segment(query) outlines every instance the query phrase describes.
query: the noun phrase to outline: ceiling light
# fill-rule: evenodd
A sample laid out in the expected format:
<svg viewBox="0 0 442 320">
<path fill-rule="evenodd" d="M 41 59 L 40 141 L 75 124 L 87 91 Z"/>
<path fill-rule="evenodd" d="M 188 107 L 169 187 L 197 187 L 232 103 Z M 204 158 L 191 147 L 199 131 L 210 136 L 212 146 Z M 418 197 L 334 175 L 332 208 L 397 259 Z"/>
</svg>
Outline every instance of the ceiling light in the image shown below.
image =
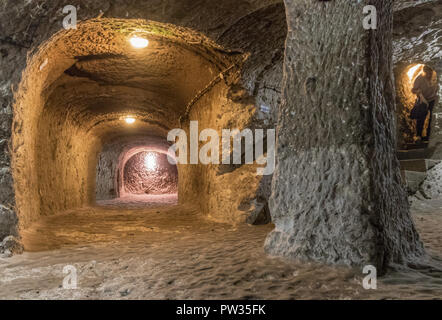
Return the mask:
<svg viewBox="0 0 442 320">
<path fill-rule="evenodd" d="M 148 46 L 149 42 L 148 40 L 140 37 L 135 36 L 130 38 L 130 42 L 133 47 L 139 49 L 145 48 Z"/>
<path fill-rule="evenodd" d="M 129 124 L 134 124 L 136 121 L 136 119 L 132 117 L 126 117 L 125 120 L 126 123 Z"/>
</svg>

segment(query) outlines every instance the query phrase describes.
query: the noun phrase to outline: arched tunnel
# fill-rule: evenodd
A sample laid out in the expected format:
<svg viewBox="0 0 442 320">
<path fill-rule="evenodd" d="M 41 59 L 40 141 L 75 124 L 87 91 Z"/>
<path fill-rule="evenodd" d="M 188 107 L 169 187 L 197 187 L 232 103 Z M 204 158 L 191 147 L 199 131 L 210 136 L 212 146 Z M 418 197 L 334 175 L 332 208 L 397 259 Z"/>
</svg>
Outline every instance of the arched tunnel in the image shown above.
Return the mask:
<svg viewBox="0 0 442 320">
<path fill-rule="evenodd" d="M 407 281 L 415 272 L 442 273 L 438 258 L 442 253 L 438 234 L 442 227 L 439 205 L 441 164 L 439 101 L 435 102 L 432 125 L 427 118 L 426 132 L 433 131 L 429 143 L 417 145 L 413 139 L 417 127 L 409 115 L 416 101 L 412 89 L 425 64 L 434 70 L 432 82 L 441 92 L 440 21 L 441 4 L 437 1 L 373 1 L 379 13 L 379 29 L 367 32 L 362 25 L 363 3 L 309 1 L 229 0 L 215 4 L 209 1 L 71 1 L 79 20 L 73 28 L 62 27 L 68 4 L 61 0 L 17 3 L 7 0 L 0 8 L 0 26 L 0 98 L 2 127 L 0 252 L 17 264 L 27 263 L 24 279 L 36 269 L 69 263 L 82 270 L 93 269 L 96 276 L 84 273 L 82 286 L 87 289 L 76 297 L 189 299 L 196 298 L 323 298 L 412 297 L 430 282 Z M 362 278 L 361 267 L 372 264 L 386 280 L 384 288 L 375 292 L 359 290 L 359 283 L 348 283 L 349 277 Z M 42 291 L 47 297 L 66 298 L 66 293 L 38 281 L 44 288 L 21 293 L 23 298 L 39 298 Z M 390 272 L 400 265 L 407 285 L 388 287 L 398 275 Z M 308 291 L 317 281 L 330 281 L 331 290 L 321 286 L 315 293 Z M 112 282 L 107 275 L 118 272 L 125 275 Z M 0 290 L 0 297 L 10 297 L 17 292 Z M 440 286 L 426 295 L 436 296 Z M 15 282 L 5 279 L 5 288 Z M 318 278 L 307 276 L 313 270 Z"/>
<path fill-rule="evenodd" d="M 20 97 L 16 101 L 15 124 L 13 130 L 13 147 L 20 148 L 14 159 L 13 168 L 16 179 L 16 201 L 21 223 L 24 228 L 41 215 L 46 215 L 94 203 L 97 186 L 103 183 L 101 179 L 119 180 L 123 187 L 114 187 L 115 196 L 127 192 L 132 167 L 136 164 L 130 159 L 119 159 L 126 163 L 117 170 L 122 175 L 115 178 L 116 172 L 102 173 L 105 168 L 98 165 L 100 172 L 96 180 L 97 156 L 109 145 L 119 149 L 121 153 L 140 136 L 146 141 L 144 147 L 168 152 L 167 132 L 180 125 L 179 120 L 187 111 L 185 106 L 209 83 L 226 69 L 235 65 L 236 55 L 223 50 L 201 35 L 186 29 L 157 23 L 144 24 L 138 21 L 101 19 L 80 24 L 77 29 L 57 34 L 43 45 L 26 70 L 22 83 Z M 134 48 L 129 41 L 137 34 L 141 34 L 139 30 L 149 37 L 147 48 Z M 191 182 L 195 173 L 183 167 L 179 169 L 182 183 Z M 196 116 L 203 121 L 211 122 L 211 105 Z M 243 121 L 247 121 L 250 116 L 240 110 L 237 114 Z M 218 84 L 219 91 L 228 89 L 228 84 Z M 219 103 L 216 96 L 210 98 L 213 104 Z M 187 185 L 185 189 L 191 189 L 193 185 Z M 120 153 L 118 157 L 126 157 Z"/>
</svg>

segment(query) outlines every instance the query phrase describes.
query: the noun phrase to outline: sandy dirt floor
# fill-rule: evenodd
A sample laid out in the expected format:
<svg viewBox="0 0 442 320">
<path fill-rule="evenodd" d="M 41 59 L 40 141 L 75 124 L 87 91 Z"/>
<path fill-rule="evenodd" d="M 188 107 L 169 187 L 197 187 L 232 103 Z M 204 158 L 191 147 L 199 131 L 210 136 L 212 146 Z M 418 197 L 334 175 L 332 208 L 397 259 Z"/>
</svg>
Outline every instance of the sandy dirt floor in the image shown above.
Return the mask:
<svg viewBox="0 0 442 320">
<path fill-rule="evenodd" d="M 0 259 L 0 299 L 409 299 L 442 299 L 442 273 L 435 268 L 426 268 L 419 271 L 406 269 L 390 272 L 379 280 L 377 290 L 365 290 L 362 286 L 363 270 L 308 264 L 301 264 L 269 257 L 263 252 L 263 244 L 266 236 L 274 226 L 254 226 L 242 225 L 235 227 L 210 221 L 201 216 L 195 208 L 176 205 L 176 196 L 149 196 L 123 199 L 98 203 L 96 207 L 79 209 L 47 218 L 24 233 L 23 238 L 27 252 L 22 255 Z M 421 202 L 416 200 L 413 204 L 414 218 L 429 254 L 442 257 L 442 200 Z M 62 285 L 65 276 L 63 270 L 69 264 L 77 269 L 78 289 L 64 289 Z"/>
</svg>

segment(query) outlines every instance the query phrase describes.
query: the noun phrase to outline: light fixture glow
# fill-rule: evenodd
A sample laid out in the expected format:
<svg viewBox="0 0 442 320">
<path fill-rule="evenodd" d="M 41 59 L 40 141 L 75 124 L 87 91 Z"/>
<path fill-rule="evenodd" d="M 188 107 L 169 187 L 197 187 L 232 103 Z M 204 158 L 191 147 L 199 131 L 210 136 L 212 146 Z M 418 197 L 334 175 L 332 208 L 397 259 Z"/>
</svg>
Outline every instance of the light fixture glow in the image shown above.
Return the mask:
<svg viewBox="0 0 442 320">
<path fill-rule="evenodd" d="M 146 169 L 150 171 L 155 171 L 157 167 L 157 162 L 156 155 L 153 153 L 147 153 L 145 157 L 144 162 Z"/>
<path fill-rule="evenodd" d="M 136 119 L 132 117 L 126 117 L 125 120 L 126 123 L 129 124 L 134 124 L 136 121 Z"/>
<path fill-rule="evenodd" d="M 407 73 L 408 76 L 411 82 L 413 80 L 423 72 L 423 64 L 418 64 L 412 67 L 411 67 Z"/>
<path fill-rule="evenodd" d="M 135 36 L 130 38 L 130 42 L 133 47 L 139 49 L 145 48 L 149 45 L 149 41 L 146 39 L 139 37 Z"/>
</svg>

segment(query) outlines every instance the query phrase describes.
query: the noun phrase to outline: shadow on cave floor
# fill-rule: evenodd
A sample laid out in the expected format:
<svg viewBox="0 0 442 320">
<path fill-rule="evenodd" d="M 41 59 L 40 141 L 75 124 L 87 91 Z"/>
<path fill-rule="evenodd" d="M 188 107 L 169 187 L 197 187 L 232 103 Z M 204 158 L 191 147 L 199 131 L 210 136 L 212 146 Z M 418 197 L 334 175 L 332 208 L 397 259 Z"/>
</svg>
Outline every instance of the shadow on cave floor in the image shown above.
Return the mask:
<svg viewBox="0 0 442 320">
<path fill-rule="evenodd" d="M 0 299 L 155 299 L 408 299 L 432 299 L 442 297 L 442 280 L 417 272 L 407 271 L 392 273 L 378 281 L 378 290 L 364 290 L 362 286 L 363 270 L 327 266 L 309 263 L 295 263 L 267 256 L 264 252 L 263 247 L 266 236 L 272 229 L 272 225 L 259 226 L 219 224 L 204 218 L 195 207 L 179 205 L 158 206 L 154 208 L 127 208 L 117 201 L 111 201 L 99 206 L 75 210 L 46 218 L 23 234 L 27 252 L 9 259 L 0 259 Z M 414 218 L 429 251 L 442 257 L 442 202 L 434 202 L 425 206 L 414 204 Z M 63 290 L 62 285 L 64 276 L 63 269 L 68 264 L 77 268 L 79 282 L 77 290 Z"/>
</svg>

